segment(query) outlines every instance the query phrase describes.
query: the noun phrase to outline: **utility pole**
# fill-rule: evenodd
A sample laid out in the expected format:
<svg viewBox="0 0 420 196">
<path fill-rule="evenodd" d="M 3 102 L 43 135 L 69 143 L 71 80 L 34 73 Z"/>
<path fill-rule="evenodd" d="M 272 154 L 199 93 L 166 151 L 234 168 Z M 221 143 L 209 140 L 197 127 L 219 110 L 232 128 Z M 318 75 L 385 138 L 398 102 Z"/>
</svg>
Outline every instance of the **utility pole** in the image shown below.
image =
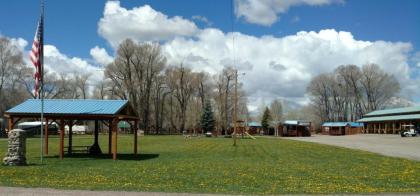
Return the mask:
<svg viewBox="0 0 420 196">
<path fill-rule="evenodd" d="M 234 102 L 233 115 L 234 129 L 233 136 L 234 142 L 233 146 L 236 146 L 237 138 L 237 99 L 238 101 L 237 92 L 238 75 L 238 71 L 239 70 L 235 69 L 235 80 L 234 97 Z"/>
</svg>

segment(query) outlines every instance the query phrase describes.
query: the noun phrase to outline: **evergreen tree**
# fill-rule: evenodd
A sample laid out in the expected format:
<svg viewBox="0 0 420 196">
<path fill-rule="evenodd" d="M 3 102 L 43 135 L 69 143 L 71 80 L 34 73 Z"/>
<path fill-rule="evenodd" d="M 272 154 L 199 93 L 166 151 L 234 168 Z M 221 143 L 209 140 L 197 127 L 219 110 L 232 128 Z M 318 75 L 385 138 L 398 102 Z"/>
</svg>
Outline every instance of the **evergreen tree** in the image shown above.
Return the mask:
<svg viewBox="0 0 420 196">
<path fill-rule="evenodd" d="M 272 119 L 271 114 L 270 116 L 270 111 L 268 107 L 266 107 L 264 112 L 263 115 L 262 119 L 261 124 L 264 130 L 264 131 L 268 130 L 270 123 L 270 122 Z"/>
<path fill-rule="evenodd" d="M 206 132 L 212 132 L 215 126 L 215 122 L 211 105 L 210 101 L 207 100 L 203 109 L 203 112 L 201 118 L 201 128 Z"/>
</svg>

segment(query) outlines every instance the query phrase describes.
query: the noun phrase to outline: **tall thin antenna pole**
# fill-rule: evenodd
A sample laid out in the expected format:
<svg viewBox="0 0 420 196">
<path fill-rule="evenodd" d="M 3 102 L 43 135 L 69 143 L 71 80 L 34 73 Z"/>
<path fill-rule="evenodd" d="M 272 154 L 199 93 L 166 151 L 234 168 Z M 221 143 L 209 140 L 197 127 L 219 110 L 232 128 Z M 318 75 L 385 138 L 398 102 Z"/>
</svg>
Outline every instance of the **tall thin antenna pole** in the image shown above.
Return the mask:
<svg viewBox="0 0 420 196">
<path fill-rule="evenodd" d="M 237 91 L 238 77 L 238 71 L 239 70 L 235 69 L 235 80 L 234 97 L 234 114 L 233 118 L 234 122 L 234 144 L 232 145 L 236 146 L 237 134 L 237 97 L 238 99 L 237 95 Z"/>
<path fill-rule="evenodd" d="M 235 80 L 234 97 L 233 116 L 233 127 L 234 125 L 233 138 L 234 142 L 233 146 L 236 146 L 237 140 L 237 81 L 238 75 L 237 73 L 238 71 L 236 67 L 235 56 L 235 48 L 234 29 L 234 0 L 231 0 L 231 25 L 232 43 L 232 50 L 233 64 L 235 75 L 234 74 Z"/>
<path fill-rule="evenodd" d="M 41 140 L 41 154 L 40 158 L 41 160 L 41 164 L 43 163 L 44 145 L 44 136 L 43 138 L 44 131 L 43 133 L 44 125 L 43 127 L 44 119 L 44 79 L 43 81 L 44 75 L 44 0 L 41 0 L 41 19 L 40 17 L 41 27 L 40 43 L 41 45 L 40 47 L 41 51 L 40 49 L 41 75 L 41 84 L 40 88 L 41 106 L 41 124 L 40 129 L 41 136 L 40 134 Z"/>
</svg>

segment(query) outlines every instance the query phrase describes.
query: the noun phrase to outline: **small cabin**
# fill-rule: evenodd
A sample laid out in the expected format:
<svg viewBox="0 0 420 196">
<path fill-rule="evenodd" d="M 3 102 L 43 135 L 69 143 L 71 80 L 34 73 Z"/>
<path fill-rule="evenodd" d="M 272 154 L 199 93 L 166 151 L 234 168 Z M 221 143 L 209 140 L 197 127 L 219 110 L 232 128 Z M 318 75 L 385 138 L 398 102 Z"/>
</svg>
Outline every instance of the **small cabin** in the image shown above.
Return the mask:
<svg viewBox="0 0 420 196">
<path fill-rule="evenodd" d="M 353 122 L 326 122 L 321 125 L 321 133 L 324 135 L 352 135 L 360 133 L 362 133 L 363 125 L 364 127 L 363 123 Z"/>
<path fill-rule="evenodd" d="M 262 126 L 261 123 L 257 122 L 248 122 L 247 125 L 247 130 L 249 134 L 253 135 L 260 134 L 262 130 Z"/>
<path fill-rule="evenodd" d="M 36 135 L 40 135 L 41 131 L 41 123 L 40 121 L 36 121 L 32 122 L 23 122 L 18 124 L 17 127 L 19 129 L 25 130 L 26 133 L 28 137 L 31 137 Z M 54 123 L 49 124 L 48 127 L 48 131 L 50 135 L 57 135 L 58 133 L 58 128 L 57 124 L 53 122 Z M 44 125 L 45 127 L 45 123 L 42 123 Z"/>
<path fill-rule="evenodd" d="M 311 126 L 311 122 L 307 121 L 295 120 L 287 120 L 279 126 L 280 134 L 280 136 L 287 137 L 307 137 L 311 136 L 311 130 L 312 130 Z"/>
<path fill-rule="evenodd" d="M 89 132 L 89 127 L 86 125 L 72 125 L 72 133 L 75 134 L 81 135 L 82 134 L 87 134 L 85 133 Z M 67 124 L 64 128 L 65 132 L 65 134 L 69 134 L 69 127 Z"/>
</svg>

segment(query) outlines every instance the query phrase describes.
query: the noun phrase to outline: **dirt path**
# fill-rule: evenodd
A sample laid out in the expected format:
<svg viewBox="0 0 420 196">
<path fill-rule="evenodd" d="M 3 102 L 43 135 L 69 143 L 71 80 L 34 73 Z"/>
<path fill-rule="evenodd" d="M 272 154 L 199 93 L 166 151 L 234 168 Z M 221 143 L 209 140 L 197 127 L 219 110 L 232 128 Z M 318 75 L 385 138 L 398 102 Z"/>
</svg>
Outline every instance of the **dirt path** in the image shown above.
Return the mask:
<svg viewBox="0 0 420 196">
<path fill-rule="evenodd" d="M 390 135 L 368 134 L 357 134 L 359 135 L 336 136 L 320 135 L 316 135 L 309 137 L 287 137 L 287 139 L 319 143 L 338 146 L 355 149 L 363 150 L 372 152 L 388 156 L 390 156 L 410 159 L 413 160 L 420 161 L 420 137 L 405 137 L 403 138 L 398 135 Z"/>
</svg>

